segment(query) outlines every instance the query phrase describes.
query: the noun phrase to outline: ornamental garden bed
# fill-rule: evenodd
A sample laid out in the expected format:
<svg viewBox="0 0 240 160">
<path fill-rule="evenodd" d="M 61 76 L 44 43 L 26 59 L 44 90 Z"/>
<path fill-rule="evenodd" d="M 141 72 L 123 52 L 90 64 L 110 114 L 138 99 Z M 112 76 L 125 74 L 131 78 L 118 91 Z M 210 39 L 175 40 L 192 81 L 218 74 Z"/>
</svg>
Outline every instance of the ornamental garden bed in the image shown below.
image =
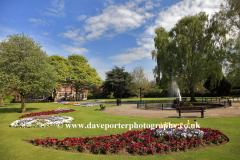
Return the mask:
<svg viewBox="0 0 240 160">
<path fill-rule="evenodd" d="M 21 128 L 31 128 L 42 127 L 46 127 L 57 126 L 65 124 L 70 123 L 75 120 L 71 117 L 67 116 L 58 116 L 46 115 L 42 115 L 40 116 L 36 116 L 28 118 L 20 119 L 22 120 L 17 120 L 11 123 L 10 126 L 10 127 Z"/>
<path fill-rule="evenodd" d="M 42 147 L 46 147 L 50 149 L 55 149 L 63 151 L 76 152 L 80 152 L 88 154 L 93 154 L 126 155 L 153 155 L 168 154 L 198 150 L 214 147 L 225 144 L 229 141 L 228 137 L 221 132 L 210 128 L 201 128 L 197 129 L 195 128 L 187 129 L 183 128 L 169 129 L 163 130 L 158 128 L 153 130 L 149 129 L 144 129 L 141 131 L 129 131 L 125 133 L 115 135 L 105 136 L 79 138 L 71 138 L 67 137 L 63 140 L 59 140 L 55 138 L 36 139 L 30 140 L 25 140 L 25 142 L 34 144 L 34 145 Z"/>
<path fill-rule="evenodd" d="M 36 113 L 25 114 L 18 118 L 33 117 L 33 116 L 48 115 L 53 114 L 66 113 L 76 111 L 73 109 L 61 109 L 60 107 L 60 109 L 49 111 L 36 112 Z"/>
</svg>

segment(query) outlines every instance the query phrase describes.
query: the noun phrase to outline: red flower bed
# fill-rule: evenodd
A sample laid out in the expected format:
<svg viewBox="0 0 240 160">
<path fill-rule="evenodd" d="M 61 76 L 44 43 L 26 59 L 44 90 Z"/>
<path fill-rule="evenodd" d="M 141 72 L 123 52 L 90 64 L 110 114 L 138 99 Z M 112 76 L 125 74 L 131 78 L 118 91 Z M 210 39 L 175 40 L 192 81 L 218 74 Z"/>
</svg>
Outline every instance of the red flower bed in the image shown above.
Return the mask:
<svg viewBox="0 0 240 160">
<path fill-rule="evenodd" d="M 64 105 L 68 105 L 79 104 L 75 102 L 76 103 L 73 102 L 71 103 L 64 103 Z"/>
<path fill-rule="evenodd" d="M 46 139 L 35 139 L 29 141 L 37 146 L 41 145 L 45 147 L 53 146 L 53 148 L 60 149 L 69 150 L 76 149 L 81 152 L 88 150 L 92 153 L 97 154 L 101 153 L 103 154 L 114 153 L 118 153 L 122 150 L 125 150 L 125 152 L 138 154 L 143 155 L 149 154 L 168 153 L 178 151 L 184 151 L 203 146 L 222 143 L 224 142 L 228 142 L 228 137 L 218 130 L 214 130 L 210 128 L 200 128 L 200 130 L 208 133 L 201 138 L 192 137 L 182 138 L 167 137 L 161 138 L 157 138 L 152 134 L 152 130 L 148 129 L 144 129 L 141 131 L 128 131 L 126 134 L 125 132 L 121 134 L 106 136 L 101 136 L 90 138 L 88 137 L 84 138 L 78 137 L 80 138 L 71 138 L 67 137 L 61 141 L 55 138 L 50 139 L 48 136 Z"/>
<path fill-rule="evenodd" d="M 118 102 L 116 101 L 104 101 L 107 102 Z"/>
<path fill-rule="evenodd" d="M 32 117 L 35 116 L 46 115 L 53 114 L 64 113 L 76 111 L 73 109 L 68 109 L 70 110 L 58 111 L 53 110 L 51 111 L 46 111 L 33 113 L 27 114 L 25 114 L 18 118 Z"/>
</svg>

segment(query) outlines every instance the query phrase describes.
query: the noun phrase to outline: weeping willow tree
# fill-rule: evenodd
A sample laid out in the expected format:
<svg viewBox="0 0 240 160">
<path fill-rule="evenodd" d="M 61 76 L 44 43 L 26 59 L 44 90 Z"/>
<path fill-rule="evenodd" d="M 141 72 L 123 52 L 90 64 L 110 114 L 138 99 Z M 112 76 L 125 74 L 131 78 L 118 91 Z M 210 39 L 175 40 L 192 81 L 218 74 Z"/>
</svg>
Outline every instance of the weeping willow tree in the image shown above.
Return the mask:
<svg viewBox="0 0 240 160">
<path fill-rule="evenodd" d="M 240 86 L 239 78 L 240 80 L 240 4 L 239 0 L 225 0 L 226 3 L 222 4 L 220 10 L 214 14 L 213 19 L 215 21 L 220 22 L 224 24 L 224 28 L 225 28 L 229 29 L 228 38 L 229 36 L 228 43 L 229 41 L 227 50 L 229 51 L 228 58 L 227 56 L 228 64 L 226 70 L 228 74 L 227 77 L 235 88 Z"/>
<path fill-rule="evenodd" d="M 154 72 L 155 76 L 161 79 L 161 83 L 166 85 L 174 80 L 178 81 L 178 85 L 182 87 L 187 87 L 190 92 L 191 96 L 191 102 L 196 101 L 194 94 L 195 88 L 203 85 L 203 81 L 207 79 L 211 75 L 212 78 L 211 85 L 215 85 L 216 83 L 222 79 L 222 65 L 225 58 L 226 51 L 223 48 L 226 41 L 225 35 L 228 31 L 223 29 L 222 24 L 215 21 L 208 21 L 208 15 L 202 12 L 193 16 L 187 16 L 179 20 L 175 25 L 169 32 L 162 28 L 157 28 L 155 32 L 157 36 L 154 38 L 155 44 L 156 49 L 152 51 L 152 58 L 157 62 L 157 66 L 155 67 Z"/>
</svg>

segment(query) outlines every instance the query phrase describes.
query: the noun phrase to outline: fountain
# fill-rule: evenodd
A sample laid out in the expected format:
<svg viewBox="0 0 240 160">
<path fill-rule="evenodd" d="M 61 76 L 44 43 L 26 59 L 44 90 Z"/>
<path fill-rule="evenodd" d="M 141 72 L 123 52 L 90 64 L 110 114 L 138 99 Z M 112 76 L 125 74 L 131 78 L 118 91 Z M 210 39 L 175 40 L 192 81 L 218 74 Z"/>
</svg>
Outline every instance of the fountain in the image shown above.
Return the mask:
<svg viewBox="0 0 240 160">
<path fill-rule="evenodd" d="M 146 104 L 145 109 L 158 110 L 163 110 L 164 107 L 164 110 L 172 110 L 176 108 L 176 104 L 180 104 L 180 103 L 182 100 L 180 92 L 180 90 L 177 83 L 175 82 L 177 81 L 173 81 L 171 85 L 171 87 L 169 91 L 169 97 L 179 97 L 175 100 L 168 100 L 168 101 L 164 103 L 160 103 Z"/>
<path fill-rule="evenodd" d="M 217 108 L 225 106 L 228 102 L 230 106 L 231 106 L 231 102 L 229 103 L 229 100 L 227 102 L 223 101 L 222 100 L 220 104 L 220 98 L 217 102 L 217 98 L 215 102 L 194 102 L 196 103 L 191 102 L 187 102 L 187 98 L 182 98 L 180 92 L 180 90 L 177 83 L 174 80 L 171 85 L 171 87 L 169 91 L 169 97 L 173 98 L 176 97 L 178 97 L 174 100 L 166 100 L 163 102 L 156 101 L 152 101 L 152 103 L 145 103 L 145 104 L 142 108 L 142 109 L 157 110 L 175 110 L 177 106 L 178 107 L 184 106 L 185 107 L 193 106 L 196 107 L 207 107 L 208 109 L 211 108 Z"/>
<path fill-rule="evenodd" d="M 181 94 L 180 95 L 180 90 L 177 83 L 175 82 L 177 81 L 173 81 L 171 85 L 170 93 L 170 97 L 177 97 L 175 96 L 179 97 L 179 101 L 182 101 Z"/>
</svg>

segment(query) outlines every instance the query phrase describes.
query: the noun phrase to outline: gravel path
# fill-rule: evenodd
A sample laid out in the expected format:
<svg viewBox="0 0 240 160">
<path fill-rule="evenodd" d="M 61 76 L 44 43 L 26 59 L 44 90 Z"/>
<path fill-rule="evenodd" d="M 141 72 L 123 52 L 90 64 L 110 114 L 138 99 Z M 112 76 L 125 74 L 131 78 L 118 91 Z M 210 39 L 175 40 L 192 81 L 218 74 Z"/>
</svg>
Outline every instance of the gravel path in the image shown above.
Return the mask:
<svg viewBox="0 0 240 160">
<path fill-rule="evenodd" d="M 118 106 L 107 108 L 101 112 L 103 112 L 103 113 L 116 115 L 134 117 L 154 118 L 178 118 L 179 114 L 175 111 L 177 110 L 145 110 L 137 109 L 137 105 L 135 104 L 123 104 L 120 106 Z M 236 117 L 240 116 L 240 103 L 232 103 L 232 105 L 231 107 L 223 108 L 207 109 L 205 113 L 204 114 L 204 118 L 208 118 L 227 117 Z M 199 118 L 201 117 L 201 113 L 199 112 L 197 113 L 181 113 L 182 118 Z"/>
</svg>

